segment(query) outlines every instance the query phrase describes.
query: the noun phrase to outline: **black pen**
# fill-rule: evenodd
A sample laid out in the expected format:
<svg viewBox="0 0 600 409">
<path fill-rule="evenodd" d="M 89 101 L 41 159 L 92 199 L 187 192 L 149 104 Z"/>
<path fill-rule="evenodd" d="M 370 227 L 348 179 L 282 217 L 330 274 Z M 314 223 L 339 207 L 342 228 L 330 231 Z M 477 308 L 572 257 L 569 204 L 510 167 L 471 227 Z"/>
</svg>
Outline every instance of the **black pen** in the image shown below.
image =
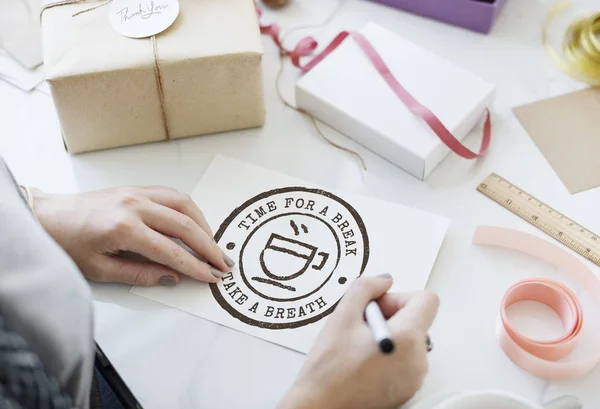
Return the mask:
<svg viewBox="0 0 600 409">
<path fill-rule="evenodd" d="M 391 334 L 387 325 L 387 323 L 376 301 L 371 301 L 367 306 L 365 312 L 365 317 L 368 324 L 379 347 L 384 354 L 388 354 L 392 353 L 394 349 L 394 345 Z"/>
<path fill-rule="evenodd" d="M 386 321 L 376 301 L 371 301 L 367 306 L 365 312 L 365 318 L 381 351 L 385 354 L 389 354 L 393 352 L 394 348 L 394 343 Z M 429 352 L 433 349 L 433 345 L 429 336 L 427 334 L 425 341 L 427 352 Z"/>
</svg>

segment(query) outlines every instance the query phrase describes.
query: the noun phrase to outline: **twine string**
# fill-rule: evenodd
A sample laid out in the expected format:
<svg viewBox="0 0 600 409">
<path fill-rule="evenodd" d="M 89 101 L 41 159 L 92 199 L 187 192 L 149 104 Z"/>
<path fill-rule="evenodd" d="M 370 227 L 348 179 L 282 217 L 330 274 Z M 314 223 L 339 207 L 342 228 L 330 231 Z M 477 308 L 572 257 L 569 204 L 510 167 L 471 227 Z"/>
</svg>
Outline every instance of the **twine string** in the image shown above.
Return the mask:
<svg viewBox="0 0 600 409">
<path fill-rule="evenodd" d="M 86 12 L 92 11 L 96 9 L 100 8 L 112 2 L 112 0 L 106 0 L 105 2 L 99 5 L 83 10 L 76 13 L 71 16 L 74 17 L 75 17 L 81 14 L 88 13 Z"/>
<path fill-rule="evenodd" d="M 155 75 L 157 84 L 163 122 L 164 129 L 165 133 L 165 139 L 170 140 L 171 138 L 169 130 L 167 117 L 166 113 L 164 96 L 163 83 L 163 78 L 160 71 L 158 53 L 156 36 L 154 34 L 151 38 L 153 48 L 154 64 Z"/>
<path fill-rule="evenodd" d="M 282 103 L 292 109 L 304 115 L 310 119 L 313 126 L 322 139 L 323 139 L 329 144 L 336 148 L 345 152 L 357 158 L 361 164 L 363 170 L 367 171 L 366 165 L 363 159 L 360 154 L 353 150 L 349 148 L 343 146 L 333 141 L 325 135 L 325 134 L 319 127 L 317 123 L 317 119 L 305 111 L 301 109 L 296 107 L 285 99 L 281 93 L 280 82 L 280 78 L 283 72 L 284 68 L 284 55 L 280 54 L 280 67 L 276 79 L 276 88 L 278 96 Z"/>
</svg>

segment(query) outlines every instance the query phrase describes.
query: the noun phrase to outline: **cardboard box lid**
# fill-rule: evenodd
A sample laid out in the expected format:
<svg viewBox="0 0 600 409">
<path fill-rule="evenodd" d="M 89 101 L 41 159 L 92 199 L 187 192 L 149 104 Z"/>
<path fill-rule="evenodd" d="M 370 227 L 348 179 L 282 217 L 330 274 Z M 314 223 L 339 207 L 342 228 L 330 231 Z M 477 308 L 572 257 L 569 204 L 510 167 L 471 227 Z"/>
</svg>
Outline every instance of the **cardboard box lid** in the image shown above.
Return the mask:
<svg viewBox="0 0 600 409">
<path fill-rule="evenodd" d="M 409 111 L 389 87 L 357 44 L 350 37 L 307 74 L 297 82 L 297 88 L 359 120 L 377 133 L 385 136 L 422 158 L 426 158 L 441 142 L 423 120 Z M 399 82 L 418 100 L 436 114 L 452 133 L 494 92 L 494 85 L 428 51 L 373 23 L 368 23 L 360 32 L 372 43 Z M 461 140 L 467 133 L 455 136 Z"/>
<path fill-rule="evenodd" d="M 94 1 L 65 5 L 44 10 L 42 18 L 42 30 L 44 50 L 44 62 L 50 79 L 55 78 L 83 75 L 90 73 L 139 68 L 153 63 L 153 50 L 150 38 L 132 39 L 119 34 L 111 27 L 108 17 L 110 4 L 76 16 L 72 14 L 102 4 Z M 253 0 L 180 0 L 180 13 L 174 24 L 165 31 L 157 35 L 157 43 L 158 53 L 161 64 L 190 59 L 242 53 L 262 54 L 259 29 Z M 57 0 L 42 0 L 45 4 L 53 3 Z"/>
</svg>

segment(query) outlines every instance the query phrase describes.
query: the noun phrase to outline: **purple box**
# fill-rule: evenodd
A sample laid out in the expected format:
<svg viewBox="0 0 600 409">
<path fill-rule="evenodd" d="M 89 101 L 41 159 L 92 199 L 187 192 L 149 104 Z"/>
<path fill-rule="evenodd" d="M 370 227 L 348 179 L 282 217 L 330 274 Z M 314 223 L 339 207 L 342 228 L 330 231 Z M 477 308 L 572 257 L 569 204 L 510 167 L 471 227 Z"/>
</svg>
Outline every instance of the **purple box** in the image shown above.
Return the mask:
<svg viewBox="0 0 600 409">
<path fill-rule="evenodd" d="M 436 19 L 441 21 L 473 30 L 478 32 L 489 33 L 498 14 L 506 0 L 495 0 L 491 2 L 472 0 L 370 0 L 380 3 L 411 12 L 420 15 Z"/>
</svg>

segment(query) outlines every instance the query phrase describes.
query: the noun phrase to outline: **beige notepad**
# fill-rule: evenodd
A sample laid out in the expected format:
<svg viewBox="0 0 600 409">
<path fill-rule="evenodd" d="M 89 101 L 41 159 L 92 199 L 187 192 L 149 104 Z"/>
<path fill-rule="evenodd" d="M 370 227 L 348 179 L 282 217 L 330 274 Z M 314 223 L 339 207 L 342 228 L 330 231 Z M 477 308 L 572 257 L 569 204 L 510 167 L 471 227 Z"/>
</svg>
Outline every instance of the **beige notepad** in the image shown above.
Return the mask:
<svg viewBox="0 0 600 409">
<path fill-rule="evenodd" d="M 514 108 L 515 114 L 564 184 L 571 193 L 575 193 L 600 186 L 600 88 L 591 88 L 536 102 Z"/>
</svg>

